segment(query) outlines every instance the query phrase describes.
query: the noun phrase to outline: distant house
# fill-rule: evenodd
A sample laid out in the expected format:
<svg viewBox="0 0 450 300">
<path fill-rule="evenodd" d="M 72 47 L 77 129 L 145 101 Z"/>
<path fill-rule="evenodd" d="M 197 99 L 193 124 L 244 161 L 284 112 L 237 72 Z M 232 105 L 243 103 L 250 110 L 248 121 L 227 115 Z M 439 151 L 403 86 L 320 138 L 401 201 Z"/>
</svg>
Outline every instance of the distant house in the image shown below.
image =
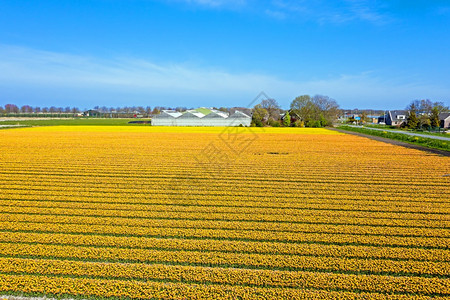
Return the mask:
<svg viewBox="0 0 450 300">
<path fill-rule="evenodd" d="M 302 119 L 292 110 L 289 110 L 282 114 L 281 113 L 281 118 L 280 118 L 283 123 L 287 114 L 289 114 L 290 118 L 290 120 L 291 124 L 296 122 Z"/>
<path fill-rule="evenodd" d="M 450 128 L 450 113 L 441 113 L 439 114 L 440 126 L 442 128 L 446 128 L 444 129 Z"/>
<path fill-rule="evenodd" d="M 395 126 L 400 126 L 407 121 L 407 119 L 408 111 L 404 110 L 396 110 L 394 111 L 388 111 L 384 118 L 384 121 L 386 125 Z"/>
<path fill-rule="evenodd" d="M 98 117 L 100 116 L 100 112 L 96 110 L 88 110 L 84 112 L 83 115 L 87 117 Z"/>
<path fill-rule="evenodd" d="M 152 125 L 155 126 L 223 126 L 227 127 L 232 126 L 250 126 L 252 117 L 240 111 L 235 111 L 232 115 L 216 110 L 210 110 L 208 114 L 205 114 L 196 110 L 189 110 L 182 113 L 174 111 L 164 110 L 158 115 L 155 115 L 152 119 Z"/>
<path fill-rule="evenodd" d="M 380 117 L 381 116 L 374 116 L 371 115 L 367 116 L 367 119 L 369 119 L 371 123 L 376 124 L 378 124 Z"/>
</svg>

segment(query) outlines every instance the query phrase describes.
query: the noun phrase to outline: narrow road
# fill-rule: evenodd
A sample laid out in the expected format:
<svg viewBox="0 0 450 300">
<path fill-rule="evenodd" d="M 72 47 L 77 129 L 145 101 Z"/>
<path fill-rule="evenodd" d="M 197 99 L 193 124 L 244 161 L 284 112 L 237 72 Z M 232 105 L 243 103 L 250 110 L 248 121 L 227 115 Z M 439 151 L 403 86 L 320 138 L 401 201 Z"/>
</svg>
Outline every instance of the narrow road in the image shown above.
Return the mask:
<svg viewBox="0 0 450 300">
<path fill-rule="evenodd" d="M 412 136 L 416 136 L 420 137 L 429 138 L 446 141 L 449 141 L 450 143 L 450 137 L 448 137 L 432 135 L 423 134 L 410 132 L 397 130 L 393 130 L 376 128 L 359 126 L 353 125 L 348 125 L 349 127 L 362 128 L 371 130 L 384 131 L 390 132 L 403 134 Z"/>
</svg>

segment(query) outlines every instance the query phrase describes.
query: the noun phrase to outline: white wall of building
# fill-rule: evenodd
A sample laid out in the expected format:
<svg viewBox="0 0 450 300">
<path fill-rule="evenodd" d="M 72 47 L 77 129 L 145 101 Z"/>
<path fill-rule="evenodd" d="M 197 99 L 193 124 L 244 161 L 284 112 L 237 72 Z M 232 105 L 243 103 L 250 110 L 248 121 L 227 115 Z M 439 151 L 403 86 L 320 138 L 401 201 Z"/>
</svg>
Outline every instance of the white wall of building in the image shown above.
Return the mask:
<svg viewBox="0 0 450 300">
<path fill-rule="evenodd" d="M 159 115 L 155 116 L 152 120 L 152 126 L 194 126 L 217 127 L 222 126 L 226 127 L 235 126 L 250 126 L 251 122 L 251 117 L 245 115 L 241 113 L 226 117 L 222 115 L 214 116 L 215 115 L 207 116 L 201 116 L 201 114 L 195 115 L 190 113 L 185 115 L 181 115 L 179 116 L 172 113 L 167 113 L 163 112 Z"/>
<path fill-rule="evenodd" d="M 240 126 L 238 125 L 246 126 L 250 126 L 251 118 L 236 118 L 230 119 L 232 118 L 222 119 L 188 119 L 166 118 L 152 118 L 152 126 L 206 126 L 212 127 L 225 126 L 225 127 L 232 126 Z"/>
</svg>

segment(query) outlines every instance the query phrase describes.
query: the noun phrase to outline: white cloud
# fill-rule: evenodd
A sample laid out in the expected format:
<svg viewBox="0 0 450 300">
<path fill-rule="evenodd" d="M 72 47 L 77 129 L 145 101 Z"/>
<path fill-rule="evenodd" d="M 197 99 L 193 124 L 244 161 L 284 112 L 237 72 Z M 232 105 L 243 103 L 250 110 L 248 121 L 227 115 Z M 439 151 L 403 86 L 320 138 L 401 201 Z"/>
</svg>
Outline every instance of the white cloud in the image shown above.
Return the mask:
<svg viewBox="0 0 450 300">
<path fill-rule="evenodd" d="M 382 80 L 370 72 L 352 75 L 342 75 L 337 77 L 306 81 L 287 80 L 276 76 L 249 72 L 243 73 L 232 73 L 222 69 L 191 67 L 182 63 L 160 64 L 141 59 L 131 58 L 117 58 L 108 60 L 9 46 L 0 46 L 0 101 L 8 101 L 3 98 L 7 93 L 13 99 L 24 91 L 28 91 L 28 96 L 42 92 L 49 97 L 67 98 L 104 99 L 123 98 L 131 95 L 136 99 L 151 99 L 157 97 L 168 99 L 184 99 L 188 106 L 195 106 L 198 98 L 209 99 L 209 105 L 245 105 L 261 91 L 265 91 L 271 96 L 279 100 L 285 108 L 294 97 L 303 94 L 325 94 L 338 100 L 342 106 L 395 107 L 395 101 L 401 101 L 401 108 L 414 98 L 430 98 L 443 101 L 450 93 L 449 87 L 436 86 L 399 79 L 395 81 L 389 78 Z M 378 101 L 387 102 L 382 104 Z"/>
</svg>

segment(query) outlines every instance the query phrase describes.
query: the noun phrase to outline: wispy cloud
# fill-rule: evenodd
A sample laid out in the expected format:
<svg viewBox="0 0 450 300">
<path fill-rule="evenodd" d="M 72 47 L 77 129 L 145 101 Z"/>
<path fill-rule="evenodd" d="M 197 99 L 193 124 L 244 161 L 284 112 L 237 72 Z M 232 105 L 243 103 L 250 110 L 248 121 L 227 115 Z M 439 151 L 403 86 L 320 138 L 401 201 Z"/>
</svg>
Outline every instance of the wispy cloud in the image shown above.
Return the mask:
<svg viewBox="0 0 450 300">
<path fill-rule="evenodd" d="M 39 93 L 50 99 L 82 99 L 95 100 L 98 105 L 109 105 L 113 102 L 123 104 L 124 99 L 154 99 L 161 99 L 151 105 L 168 105 L 166 101 L 174 105 L 182 104 L 188 106 L 201 105 L 244 105 L 262 90 L 277 98 L 283 106 L 287 107 L 292 99 L 301 94 L 325 94 L 335 98 L 346 107 L 355 102 L 360 106 L 367 100 L 367 106 L 379 107 L 382 100 L 392 105 L 391 99 L 398 99 L 406 102 L 420 97 L 446 100 L 441 97 L 450 94 L 450 88 L 410 82 L 394 81 L 389 77 L 382 81 L 372 73 L 363 73 L 352 75 L 342 75 L 337 77 L 306 81 L 287 80 L 276 76 L 257 73 L 232 73 L 222 69 L 192 67 L 182 63 L 158 64 L 147 60 L 132 58 L 115 58 L 107 60 L 68 54 L 58 53 L 18 47 L 0 46 L 0 103 L 12 99 L 19 99 L 19 95 L 26 97 L 35 97 Z M 5 100 L 5 95 L 11 96 Z M 199 104 L 200 99 L 205 100 Z"/>
<path fill-rule="evenodd" d="M 265 10 L 265 14 L 272 18 L 282 20 L 286 19 L 288 16 L 289 15 L 285 12 L 279 10 L 267 9 Z"/>
<path fill-rule="evenodd" d="M 318 0 L 263 0 L 259 1 L 251 0 L 160 0 L 169 3 L 176 3 L 200 7 L 218 9 L 218 8 L 245 9 L 252 13 L 263 13 L 270 17 L 282 20 L 290 18 L 293 19 L 301 19 L 307 21 L 312 21 L 324 24 L 330 23 L 339 24 L 355 21 L 363 21 L 378 24 L 383 24 L 391 20 L 391 17 L 382 11 L 382 6 L 375 0 L 340 0 L 336 1 Z"/>
<path fill-rule="evenodd" d="M 336 1 L 314 0 L 310 1 L 300 0 L 273 0 L 271 3 L 272 7 L 270 10 L 269 16 L 280 14 L 294 18 L 301 18 L 308 21 L 315 21 L 322 24 L 332 23 L 337 24 L 347 23 L 353 21 L 363 21 L 375 24 L 384 24 L 392 19 L 391 17 L 382 10 L 382 6 L 375 1 L 363 0 L 342 0 Z"/>
<path fill-rule="evenodd" d="M 205 7 L 212 8 L 231 8 L 242 7 L 246 5 L 247 4 L 247 0 L 163 0 L 164 2 L 173 3 L 180 3 Z"/>
</svg>

